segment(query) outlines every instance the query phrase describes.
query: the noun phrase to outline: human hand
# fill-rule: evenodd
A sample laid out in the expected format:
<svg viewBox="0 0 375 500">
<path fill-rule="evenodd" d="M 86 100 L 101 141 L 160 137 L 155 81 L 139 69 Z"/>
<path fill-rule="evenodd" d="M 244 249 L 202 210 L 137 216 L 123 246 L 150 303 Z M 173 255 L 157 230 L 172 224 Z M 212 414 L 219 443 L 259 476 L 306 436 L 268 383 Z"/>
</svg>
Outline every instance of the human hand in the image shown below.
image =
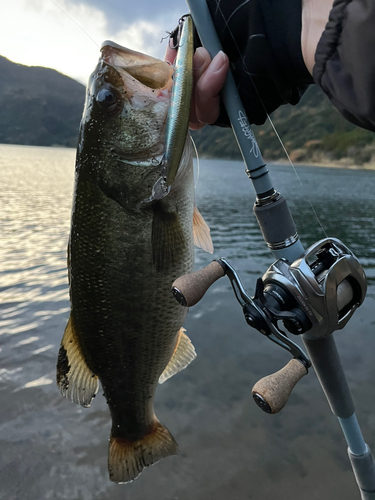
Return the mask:
<svg viewBox="0 0 375 500">
<path fill-rule="evenodd" d="M 190 129 L 197 130 L 208 124 L 212 124 L 217 120 L 220 110 L 220 99 L 219 94 L 224 84 L 229 66 L 229 59 L 221 50 L 212 60 L 207 50 L 202 47 L 198 47 L 194 55 L 193 62 L 194 79 L 192 99 L 189 122 Z M 176 51 L 168 46 L 165 55 L 165 60 L 172 64 L 176 56 Z"/>
</svg>

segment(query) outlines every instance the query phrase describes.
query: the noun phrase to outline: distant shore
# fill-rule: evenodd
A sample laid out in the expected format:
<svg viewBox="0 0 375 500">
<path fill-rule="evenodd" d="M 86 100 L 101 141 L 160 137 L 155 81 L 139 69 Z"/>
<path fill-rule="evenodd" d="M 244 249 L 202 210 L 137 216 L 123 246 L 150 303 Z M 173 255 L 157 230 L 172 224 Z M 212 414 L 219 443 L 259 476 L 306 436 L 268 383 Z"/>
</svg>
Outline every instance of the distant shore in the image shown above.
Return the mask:
<svg viewBox="0 0 375 500">
<path fill-rule="evenodd" d="M 353 159 L 348 157 L 333 161 L 328 159 L 324 159 L 321 161 L 308 160 L 302 161 L 292 161 L 293 165 L 300 167 L 311 167 L 334 168 L 342 169 L 359 170 L 375 170 L 375 162 L 373 161 L 365 163 L 358 165 L 354 163 Z M 284 159 L 280 160 L 270 159 L 264 159 L 265 163 L 268 164 L 284 166 L 291 165 L 288 161 Z M 218 160 L 231 161 L 231 158 L 226 158 L 216 157 L 208 155 L 199 155 L 200 159 L 211 160 Z M 235 161 L 241 161 L 240 157 L 232 160 Z"/>
<path fill-rule="evenodd" d="M 300 167 L 315 167 L 332 168 L 356 170 L 375 170 L 375 162 L 371 161 L 358 166 L 354 163 L 352 158 L 343 158 L 333 161 L 327 159 L 320 161 L 307 160 L 303 161 L 293 161 L 293 165 Z M 17 144 L 0 143 L 1 146 L 10 146 L 19 147 L 17 146 L 56 148 L 71 149 L 75 150 L 76 148 L 56 144 L 49 146 L 40 146 Z M 277 160 L 269 159 L 264 161 L 269 164 L 284 166 L 289 165 L 289 162 L 285 160 Z M 209 155 L 204 155 L 200 154 L 199 158 L 207 160 L 219 160 L 232 161 L 231 158 L 226 158 L 216 157 Z M 234 161 L 242 161 L 239 157 L 232 160 Z"/>
<path fill-rule="evenodd" d="M 375 170 L 375 163 L 373 162 L 365 163 L 361 165 L 357 165 L 352 162 L 350 158 L 347 158 L 336 161 L 310 162 L 293 162 L 294 165 L 300 167 L 311 167 L 309 166 L 328 168 L 334 168 L 356 170 Z M 289 163 L 284 161 L 270 161 L 266 163 L 277 165 L 289 165 Z"/>
</svg>

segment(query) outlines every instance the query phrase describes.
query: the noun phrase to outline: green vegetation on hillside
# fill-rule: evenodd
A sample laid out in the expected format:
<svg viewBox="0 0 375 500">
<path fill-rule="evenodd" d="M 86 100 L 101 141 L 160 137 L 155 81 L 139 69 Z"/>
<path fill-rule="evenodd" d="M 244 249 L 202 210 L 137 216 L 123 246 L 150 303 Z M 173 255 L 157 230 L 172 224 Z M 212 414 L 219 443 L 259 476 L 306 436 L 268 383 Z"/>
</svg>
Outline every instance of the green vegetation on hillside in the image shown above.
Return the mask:
<svg viewBox="0 0 375 500">
<path fill-rule="evenodd" d="M 286 105 L 281 107 L 271 115 L 272 121 L 287 150 L 293 161 L 308 162 L 319 162 L 347 158 L 355 164 L 360 165 L 371 160 L 375 160 L 375 136 L 372 132 L 359 128 L 345 120 L 329 101 L 320 89 L 314 85 L 309 88 L 297 106 Z M 241 158 L 236 142 L 231 129 L 221 129 L 217 127 L 207 127 L 192 134 L 200 154 L 208 157 Z M 275 133 L 271 124 L 268 120 L 263 126 L 253 126 L 263 156 L 269 161 L 286 161 L 286 157 L 281 144 Z"/>
</svg>

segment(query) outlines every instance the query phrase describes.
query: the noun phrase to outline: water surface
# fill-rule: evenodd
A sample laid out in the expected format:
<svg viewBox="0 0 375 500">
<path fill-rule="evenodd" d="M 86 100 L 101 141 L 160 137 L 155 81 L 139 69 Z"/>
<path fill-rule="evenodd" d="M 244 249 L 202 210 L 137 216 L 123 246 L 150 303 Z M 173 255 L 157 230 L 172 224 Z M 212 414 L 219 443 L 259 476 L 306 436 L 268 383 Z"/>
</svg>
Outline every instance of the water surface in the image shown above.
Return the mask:
<svg viewBox="0 0 375 500">
<path fill-rule="evenodd" d="M 72 195 L 75 151 L 68 149 L 0 145 L 1 192 L 0 302 L 0 500 L 67 500 L 139 500 L 145 498 L 169 500 L 240 500 L 251 499 L 306 500 L 355 500 L 359 496 L 346 453 L 344 440 L 313 372 L 298 384 L 286 408 L 276 416 L 263 414 L 252 401 L 251 388 L 258 379 L 282 367 L 289 359 L 288 354 L 248 327 L 226 279 L 220 280 L 190 312 L 185 325 L 199 355 L 189 368 L 158 388 L 155 407 L 158 417 L 170 430 L 180 445 L 180 456 L 166 459 L 144 471 L 140 478 L 128 485 L 111 485 L 107 472 L 107 448 L 110 429 L 109 415 L 104 398 L 99 395 L 90 409 L 83 409 L 62 398 L 55 385 L 55 365 L 58 348 L 69 313 L 66 255 Z M 375 449 L 374 327 L 375 317 L 375 248 L 374 197 L 375 171 L 299 167 L 302 186 L 289 166 L 271 166 L 275 187 L 286 195 L 305 247 L 324 236 L 307 199 L 311 200 L 327 235 L 341 238 L 357 254 L 368 276 L 369 291 L 365 303 L 343 331 L 335 334 L 367 442 Z M 214 257 L 226 257 L 239 271 L 249 291 L 253 291 L 256 280 L 272 262 L 272 256 L 265 246 L 252 212 L 254 194 L 241 162 L 202 161 L 197 192 L 197 205 L 210 226 L 215 249 Z M 199 268 L 211 262 L 211 256 L 197 249 L 195 265 Z"/>
</svg>

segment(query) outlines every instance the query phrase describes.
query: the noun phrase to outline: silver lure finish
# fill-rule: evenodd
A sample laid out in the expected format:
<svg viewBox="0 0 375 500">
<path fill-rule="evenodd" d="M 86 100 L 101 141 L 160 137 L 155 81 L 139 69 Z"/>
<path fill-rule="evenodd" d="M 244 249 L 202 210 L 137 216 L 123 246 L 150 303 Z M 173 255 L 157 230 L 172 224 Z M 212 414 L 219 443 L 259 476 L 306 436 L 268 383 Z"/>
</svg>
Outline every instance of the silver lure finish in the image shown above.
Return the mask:
<svg viewBox="0 0 375 500">
<path fill-rule="evenodd" d="M 153 187 L 151 197 L 144 201 L 149 202 L 155 200 L 161 199 L 168 195 L 170 188 L 176 177 L 184 148 L 188 131 L 189 118 L 193 83 L 193 55 L 194 51 L 193 36 L 193 23 L 190 15 L 187 15 L 180 19 L 181 31 L 177 55 L 174 66 L 173 83 L 170 108 L 168 113 L 166 125 L 166 137 L 163 157 L 161 163 L 161 170 L 159 178 Z"/>
</svg>

